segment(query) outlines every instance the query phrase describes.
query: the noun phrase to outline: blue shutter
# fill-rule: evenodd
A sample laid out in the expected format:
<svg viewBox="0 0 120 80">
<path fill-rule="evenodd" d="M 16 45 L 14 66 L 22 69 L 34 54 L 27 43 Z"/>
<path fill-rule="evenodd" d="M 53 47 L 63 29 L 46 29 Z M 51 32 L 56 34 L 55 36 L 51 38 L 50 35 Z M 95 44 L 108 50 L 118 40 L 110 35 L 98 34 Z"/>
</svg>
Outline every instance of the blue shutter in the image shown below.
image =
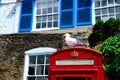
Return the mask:
<svg viewBox="0 0 120 80">
<path fill-rule="evenodd" d="M 32 0 L 24 0 L 22 3 L 21 13 L 20 18 L 19 32 L 26 32 L 31 31 L 32 27 L 33 17 L 33 13 L 34 9 L 33 11 L 34 7 L 34 1 Z"/>
<path fill-rule="evenodd" d="M 92 0 L 77 0 L 77 23 L 76 21 L 78 27 L 80 25 L 85 25 L 92 24 Z"/>
<path fill-rule="evenodd" d="M 1 2 L 3 0 L 0 0 L 0 4 Z"/>
<path fill-rule="evenodd" d="M 73 23 L 74 19 L 73 21 L 74 18 L 73 16 L 74 14 L 74 0 L 60 0 L 60 28 L 64 28 L 73 27 L 74 25 L 74 21 Z"/>
</svg>

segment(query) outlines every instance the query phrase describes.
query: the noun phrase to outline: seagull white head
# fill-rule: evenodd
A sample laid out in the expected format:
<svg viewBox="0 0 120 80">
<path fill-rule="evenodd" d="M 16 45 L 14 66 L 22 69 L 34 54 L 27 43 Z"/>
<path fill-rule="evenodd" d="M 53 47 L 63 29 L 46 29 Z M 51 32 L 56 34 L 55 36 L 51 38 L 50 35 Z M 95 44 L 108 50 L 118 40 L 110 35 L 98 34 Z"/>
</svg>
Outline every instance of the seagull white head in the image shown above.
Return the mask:
<svg viewBox="0 0 120 80">
<path fill-rule="evenodd" d="M 69 33 L 65 33 L 64 36 L 66 37 L 70 37 L 70 34 Z"/>
</svg>

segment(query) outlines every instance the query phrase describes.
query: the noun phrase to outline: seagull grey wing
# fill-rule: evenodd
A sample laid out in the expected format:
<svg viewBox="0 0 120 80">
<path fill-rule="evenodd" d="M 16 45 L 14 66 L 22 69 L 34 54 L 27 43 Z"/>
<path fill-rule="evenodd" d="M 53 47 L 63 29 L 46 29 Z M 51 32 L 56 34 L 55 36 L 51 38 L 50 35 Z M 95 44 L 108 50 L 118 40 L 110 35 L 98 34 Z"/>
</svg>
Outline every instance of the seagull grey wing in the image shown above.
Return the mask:
<svg viewBox="0 0 120 80">
<path fill-rule="evenodd" d="M 86 45 L 84 43 L 79 40 L 77 40 L 77 44 L 84 45 Z"/>
</svg>

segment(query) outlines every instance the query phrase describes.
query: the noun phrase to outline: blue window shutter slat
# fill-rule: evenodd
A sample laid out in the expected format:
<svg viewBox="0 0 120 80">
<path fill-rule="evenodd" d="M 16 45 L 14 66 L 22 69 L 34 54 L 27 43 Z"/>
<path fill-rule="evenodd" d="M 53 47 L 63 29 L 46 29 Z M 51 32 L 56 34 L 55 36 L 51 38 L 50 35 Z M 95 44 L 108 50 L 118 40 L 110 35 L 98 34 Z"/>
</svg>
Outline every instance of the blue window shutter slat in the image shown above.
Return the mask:
<svg viewBox="0 0 120 80">
<path fill-rule="evenodd" d="M 85 7 L 90 7 L 91 3 L 91 1 L 89 0 L 78 0 L 78 8 Z"/>
<path fill-rule="evenodd" d="M 73 11 L 65 11 L 67 12 L 62 12 L 61 17 L 61 22 L 62 20 L 61 25 L 72 25 L 73 23 L 73 18 L 72 14 L 73 16 Z"/>
<path fill-rule="evenodd" d="M 62 4 L 61 8 L 62 10 L 73 9 L 73 0 L 62 0 L 61 4 Z"/>
<path fill-rule="evenodd" d="M 26 0 L 22 2 L 22 6 L 20 18 L 20 23 L 19 32 L 22 32 L 31 31 L 32 27 L 33 11 L 34 1 L 32 0 Z"/>
<path fill-rule="evenodd" d="M 30 27 L 31 23 L 31 15 L 27 15 L 29 16 L 22 16 L 21 19 L 21 29 L 25 29 L 26 27 L 26 29 Z"/>
<path fill-rule="evenodd" d="M 78 18 L 78 23 L 83 22 L 89 22 L 90 20 L 90 9 L 88 8 L 89 9 L 84 8 L 86 9 L 82 9 L 78 10 L 78 15 L 77 20 Z"/>
<path fill-rule="evenodd" d="M 92 24 L 92 3 L 91 5 L 92 1 L 91 3 L 92 0 L 78 0 L 77 5 L 78 3 L 77 10 L 77 14 L 76 12 L 77 16 L 77 23 L 76 21 L 78 27 L 80 25 L 85 25 Z"/>
<path fill-rule="evenodd" d="M 74 16 L 73 18 L 74 13 L 73 15 L 74 11 L 74 0 L 60 0 L 60 6 L 61 4 L 60 8 L 61 6 L 60 11 L 60 28 L 64 28 L 73 27 L 74 21 L 73 23 Z M 68 4 L 69 4 L 69 5 L 68 6 Z"/>
</svg>

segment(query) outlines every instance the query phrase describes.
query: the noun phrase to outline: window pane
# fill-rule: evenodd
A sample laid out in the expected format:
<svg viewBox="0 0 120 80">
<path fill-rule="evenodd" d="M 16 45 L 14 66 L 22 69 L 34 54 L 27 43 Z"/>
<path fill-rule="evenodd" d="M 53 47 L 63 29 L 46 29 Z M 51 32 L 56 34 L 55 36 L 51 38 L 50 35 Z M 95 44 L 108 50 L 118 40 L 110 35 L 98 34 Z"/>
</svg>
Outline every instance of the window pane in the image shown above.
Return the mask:
<svg viewBox="0 0 120 80">
<path fill-rule="evenodd" d="M 102 0 L 101 2 L 102 6 L 107 6 L 107 0 Z"/>
<path fill-rule="evenodd" d="M 47 12 L 46 8 L 43 8 L 42 10 L 42 14 L 46 14 Z"/>
<path fill-rule="evenodd" d="M 37 8 L 41 8 L 41 2 L 37 2 Z"/>
<path fill-rule="evenodd" d="M 36 75 L 43 75 L 44 71 L 44 66 L 40 65 L 42 66 L 37 66 Z"/>
<path fill-rule="evenodd" d="M 120 4 L 120 0 L 116 0 L 114 1 L 118 4 Z"/>
<path fill-rule="evenodd" d="M 52 7 L 51 7 L 49 8 L 48 9 L 48 13 L 52 13 Z"/>
<path fill-rule="evenodd" d="M 101 16 L 96 16 L 96 21 L 101 19 Z"/>
<path fill-rule="evenodd" d="M 31 75 L 35 75 L 35 66 L 29 66 L 29 70 L 28 74 Z"/>
<path fill-rule="evenodd" d="M 41 23 L 37 23 L 36 26 L 36 28 L 40 28 L 41 27 Z"/>
<path fill-rule="evenodd" d="M 100 7 L 100 0 L 95 0 L 95 7 Z"/>
<path fill-rule="evenodd" d="M 28 77 L 28 80 L 35 80 L 35 77 Z"/>
<path fill-rule="evenodd" d="M 46 65 L 45 68 L 45 75 L 48 75 L 48 71 L 49 65 Z"/>
<path fill-rule="evenodd" d="M 45 80 L 44 77 L 37 77 L 36 80 Z"/>
<path fill-rule="evenodd" d="M 110 5 L 114 4 L 114 1 L 112 0 L 108 0 L 108 4 Z"/>
<path fill-rule="evenodd" d="M 114 7 L 110 7 L 109 9 L 108 7 L 109 13 L 114 13 Z"/>
<path fill-rule="evenodd" d="M 46 19 L 46 16 L 42 16 L 42 21 L 46 21 L 47 17 Z"/>
<path fill-rule="evenodd" d="M 120 14 L 116 14 L 116 18 L 119 18 L 120 20 Z"/>
<path fill-rule="evenodd" d="M 35 64 L 36 62 L 36 56 L 29 56 L 29 64 Z"/>
<path fill-rule="evenodd" d="M 50 62 L 49 55 L 46 55 L 46 64 L 49 64 Z"/>
<path fill-rule="evenodd" d="M 44 64 L 44 55 L 39 55 L 38 57 L 37 64 Z"/>
<path fill-rule="evenodd" d="M 102 14 L 107 14 L 107 8 L 103 8 L 102 10 Z"/>
<path fill-rule="evenodd" d="M 100 9 L 96 9 L 98 10 L 95 10 L 95 15 L 100 15 Z"/>
<path fill-rule="evenodd" d="M 58 15 L 54 15 L 54 20 L 58 20 Z"/>
<path fill-rule="evenodd" d="M 54 7 L 54 13 L 58 12 L 58 7 Z"/>
<path fill-rule="evenodd" d="M 41 17 L 39 16 L 37 16 L 37 22 L 41 22 Z"/>
<path fill-rule="evenodd" d="M 37 15 L 41 14 L 41 9 L 37 9 Z"/>
<path fill-rule="evenodd" d="M 42 24 L 42 28 L 46 28 L 46 22 L 43 22 Z"/>
<path fill-rule="evenodd" d="M 49 15 L 48 18 L 48 20 L 52 20 L 52 15 Z"/>
<path fill-rule="evenodd" d="M 114 8 L 116 8 L 116 12 L 120 12 L 120 6 L 116 7 Z"/>
<path fill-rule="evenodd" d="M 52 27 L 52 22 L 48 22 L 48 27 Z"/>
<path fill-rule="evenodd" d="M 54 21 L 53 26 L 54 27 L 58 27 L 58 21 Z"/>
<path fill-rule="evenodd" d="M 88 77 L 87 80 L 92 80 L 92 78 L 90 77 Z"/>
</svg>

